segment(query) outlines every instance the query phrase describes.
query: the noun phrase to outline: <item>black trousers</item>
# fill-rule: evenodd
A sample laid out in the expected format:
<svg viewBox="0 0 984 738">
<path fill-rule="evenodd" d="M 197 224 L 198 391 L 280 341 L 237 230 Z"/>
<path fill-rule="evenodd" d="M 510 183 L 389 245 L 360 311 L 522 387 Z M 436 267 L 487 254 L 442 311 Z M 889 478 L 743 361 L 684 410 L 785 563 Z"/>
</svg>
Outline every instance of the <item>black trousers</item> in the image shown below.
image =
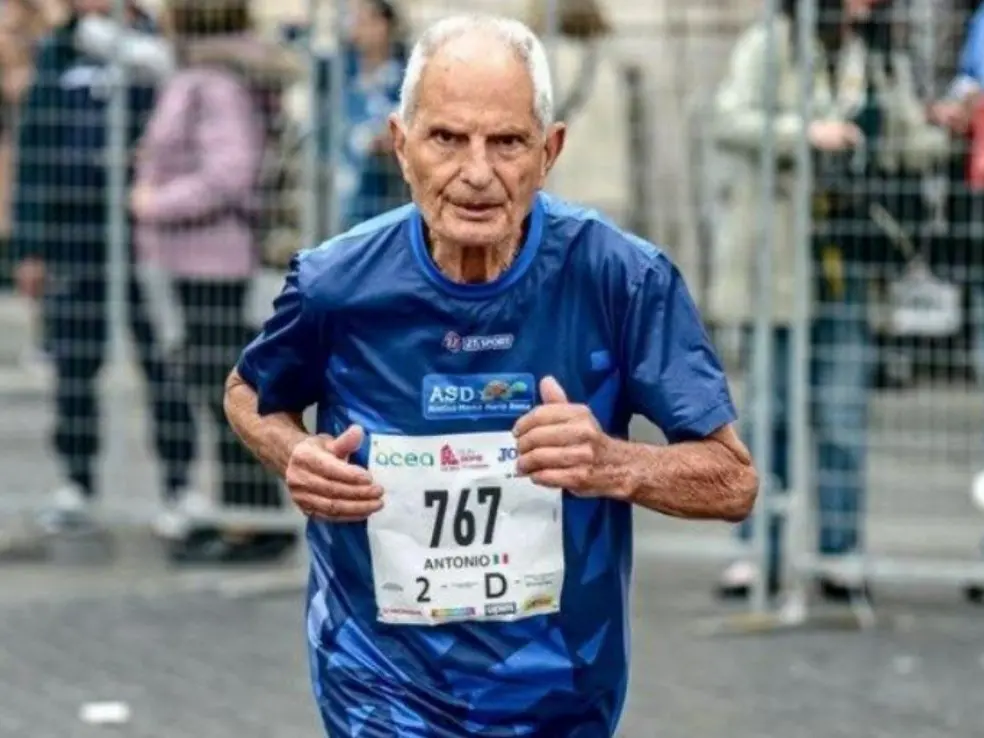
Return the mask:
<svg viewBox="0 0 984 738">
<path fill-rule="evenodd" d="M 95 494 L 94 467 L 100 448 L 100 423 L 97 378 L 106 356 L 108 332 L 107 308 L 108 288 L 105 270 L 101 265 L 53 266 L 43 305 L 44 339 L 55 366 L 55 417 L 52 441 L 69 477 L 90 494 Z M 140 285 L 132 272 L 129 276 L 127 294 L 131 331 L 141 369 L 146 381 L 151 410 L 154 445 L 162 464 L 164 490 L 170 493 L 186 484 L 194 449 L 195 431 L 191 409 L 183 384 L 172 373 L 157 344 Z"/>
<path fill-rule="evenodd" d="M 224 504 L 257 507 L 275 507 L 283 504 L 275 477 L 244 446 L 227 421 L 223 407 L 225 381 L 245 345 L 251 340 L 253 331 L 246 325 L 245 310 L 248 282 L 178 281 L 176 286 L 185 322 L 185 344 L 180 356 L 180 371 L 195 402 L 206 409 L 213 419 L 218 435 L 217 449 L 221 480 L 221 496 Z"/>
</svg>

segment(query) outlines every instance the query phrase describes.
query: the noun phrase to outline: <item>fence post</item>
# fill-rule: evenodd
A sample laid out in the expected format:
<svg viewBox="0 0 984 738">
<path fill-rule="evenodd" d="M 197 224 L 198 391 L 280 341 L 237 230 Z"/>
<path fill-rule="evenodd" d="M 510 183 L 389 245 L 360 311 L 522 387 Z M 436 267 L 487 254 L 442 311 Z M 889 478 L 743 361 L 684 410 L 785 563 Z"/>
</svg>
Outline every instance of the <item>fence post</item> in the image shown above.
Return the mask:
<svg viewBox="0 0 984 738">
<path fill-rule="evenodd" d="M 326 164 L 330 181 L 328 202 L 323 204 L 328 210 L 325 238 L 331 238 L 339 234 L 342 224 L 342 202 L 339 190 L 341 162 L 343 158 L 346 129 L 344 106 L 345 94 L 344 87 L 346 83 L 344 63 L 344 56 L 348 0 L 336 0 L 332 19 L 333 37 L 333 55 L 330 67 L 329 98 L 328 102 L 329 156 Z"/>
<path fill-rule="evenodd" d="M 322 165 L 321 156 L 321 141 L 324 106 L 325 101 L 321 98 L 318 83 L 318 61 L 315 47 L 318 17 L 319 0 L 306 0 L 306 21 L 304 25 L 308 30 L 305 40 L 304 49 L 308 76 L 307 83 L 308 107 L 307 135 L 303 139 L 303 163 L 302 178 L 303 198 L 301 248 L 312 248 L 326 235 L 319 232 L 319 209 L 328 205 L 320 199 L 327 194 L 321 186 L 323 178 L 319 177 L 319 169 Z"/>
<path fill-rule="evenodd" d="M 798 114 L 803 122 L 802 134 L 797 141 L 794 192 L 794 312 L 791 330 L 791 352 L 789 368 L 790 484 L 784 548 L 788 553 L 784 579 L 787 585 L 791 602 L 805 608 L 808 575 L 800 572 L 798 562 L 811 552 L 815 538 L 811 440 L 810 405 L 811 326 L 812 266 L 811 252 L 813 179 L 812 155 L 807 133 L 809 122 L 813 118 L 812 101 L 815 62 L 814 41 L 817 22 L 816 0 L 801 0 L 795 35 L 799 61 L 798 98 Z"/>
<path fill-rule="evenodd" d="M 111 394 L 106 403 L 106 482 L 114 485 L 125 484 L 126 476 L 123 472 L 128 419 L 126 402 L 120 397 L 128 368 L 126 337 L 129 313 L 128 289 L 129 271 L 128 185 L 129 153 L 129 122 L 127 69 L 120 58 L 120 44 L 118 40 L 109 69 L 110 100 L 107 109 L 107 137 L 105 164 L 107 168 L 107 294 L 106 305 L 109 340 L 108 370 L 102 385 Z M 126 0 L 114 0 L 113 12 L 114 20 L 122 28 L 126 27 Z"/>
<path fill-rule="evenodd" d="M 533 0 L 543 2 L 545 6 L 545 13 L 543 17 L 543 26 L 540 34 L 547 57 L 554 97 L 554 112 L 555 120 L 559 120 L 560 106 L 561 102 L 559 98 L 560 82 L 557 67 L 557 45 L 559 37 L 559 9 L 560 0 Z"/>
<path fill-rule="evenodd" d="M 546 5 L 545 24 L 543 38 L 549 65 L 555 97 L 555 104 L 559 102 L 556 97 L 559 89 L 559 79 L 557 73 L 557 45 L 559 38 L 559 32 L 560 24 L 559 20 L 560 6 L 560 0 L 542 0 Z"/>
<path fill-rule="evenodd" d="M 753 365 L 749 381 L 752 391 L 753 443 L 760 480 L 760 490 L 754 514 L 754 550 L 760 574 L 754 586 L 750 605 L 755 614 L 765 613 L 769 607 L 768 577 L 774 546 L 771 530 L 773 517 L 772 460 L 773 455 L 772 380 L 773 349 L 772 292 L 775 204 L 775 137 L 773 127 L 777 102 L 777 43 L 776 32 L 777 0 L 766 0 L 766 36 L 767 62 L 764 77 L 763 101 L 766 114 L 766 122 L 762 135 L 759 226 L 761 238 L 756 260 L 755 279 L 756 304 L 755 311 Z"/>
<path fill-rule="evenodd" d="M 128 142 L 127 70 L 119 58 L 119 44 L 117 44 L 110 69 L 111 97 L 108 107 L 107 158 L 108 172 L 107 183 L 108 203 L 108 297 L 107 301 L 110 335 L 110 365 L 118 369 L 126 363 L 125 328 L 127 321 L 127 299 L 128 225 L 127 221 L 128 201 Z M 126 0 L 114 0 L 114 20 L 122 27 L 126 26 Z"/>
<path fill-rule="evenodd" d="M 626 114 L 630 123 L 629 128 L 630 134 L 628 138 L 629 200 L 627 211 L 628 226 L 634 232 L 647 239 L 654 239 L 654 229 L 651 216 L 652 191 L 650 174 L 653 166 L 653 147 L 649 132 L 648 124 L 650 120 L 646 100 L 645 80 L 643 71 L 637 63 L 626 64 L 622 69 L 622 77 L 626 92 Z"/>
</svg>

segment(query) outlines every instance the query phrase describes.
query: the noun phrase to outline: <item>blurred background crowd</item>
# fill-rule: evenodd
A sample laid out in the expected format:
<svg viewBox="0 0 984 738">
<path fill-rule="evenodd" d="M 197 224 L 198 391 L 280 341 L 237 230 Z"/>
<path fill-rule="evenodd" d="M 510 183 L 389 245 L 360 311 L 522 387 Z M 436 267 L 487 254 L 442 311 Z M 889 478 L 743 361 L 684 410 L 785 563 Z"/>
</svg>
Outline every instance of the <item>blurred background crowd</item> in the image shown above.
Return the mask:
<svg viewBox="0 0 984 738">
<path fill-rule="evenodd" d="M 0 5 L 0 309 L 7 374 L 44 376 L 46 436 L 37 440 L 46 473 L 12 472 L 0 485 L 8 511 L 26 512 L 40 540 L 90 527 L 136 505 L 176 563 L 277 561 L 295 548 L 298 529 L 275 481 L 245 453 L 222 416 L 222 387 L 227 372 L 267 311 L 280 274 L 294 251 L 317 243 L 408 199 L 386 132 L 414 35 L 425 21 L 465 8 L 513 14 L 532 22 L 548 42 L 570 142 L 550 186 L 667 248 L 687 275 L 747 411 L 745 429 L 777 495 L 809 479 L 805 493 L 816 530 L 806 547 L 828 560 L 879 551 L 888 557 L 919 547 L 945 562 L 976 561 L 979 534 L 971 494 L 984 461 L 984 12 L 972 0 L 779 0 L 770 14 L 761 0 L 488 2 L 447 3 L 376 0 L 313 4 L 240 0 L 3 0 Z M 782 591 L 784 517 L 767 515 L 770 556 L 756 561 L 748 554 L 751 526 L 716 536 L 724 568 L 714 591 L 723 597 L 745 597 L 761 573 L 774 594 Z M 100 456 L 115 440 L 101 414 L 118 388 L 99 385 L 122 325 L 128 362 L 138 370 L 140 400 L 115 400 L 116 415 L 145 417 L 152 455 L 103 463 Z M 815 577 L 822 596 L 845 602 L 868 593 L 868 579 L 827 572 Z M 707 550 L 708 537 L 676 538 L 677 528 L 655 533 L 669 548 Z M 136 491 L 127 483 L 135 464 L 153 468 L 153 481 Z M 973 578 L 940 574 L 977 600 L 983 591 Z M 767 413 L 752 413 L 757 391 L 770 394 Z M 809 450 L 795 450 L 800 430 L 810 438 Z M 13 551 L 22 539 L 8 533 L 4 550 Z M 760 434 L 751 421 L 767 417 L 770 428 Z M 805 344 L 810 366 L 795 370 Z"/>
</svg>

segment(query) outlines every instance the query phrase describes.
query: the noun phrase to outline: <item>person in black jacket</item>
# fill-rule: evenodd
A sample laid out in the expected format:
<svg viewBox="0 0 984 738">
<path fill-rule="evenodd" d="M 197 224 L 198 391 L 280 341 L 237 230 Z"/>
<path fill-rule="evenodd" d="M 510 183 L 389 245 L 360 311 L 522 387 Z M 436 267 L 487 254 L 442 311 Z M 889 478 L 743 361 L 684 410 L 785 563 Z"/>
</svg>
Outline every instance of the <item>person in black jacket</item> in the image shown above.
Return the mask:
<svg viewBox="0 0 984 738">
<path fill-rule="evenodd" d="M 16 285 L 22 294 L 41 301 L 45 344 L 55 367 L 55 423 L 53 443 L 67 476 L 66 484 L 55 492 L 54 506 L 41 517 L 43 526 L 53 531 L 86 519 L 99 490 L 93 470 L 100 444 L 96 380 L 105 356 L 107 342 L 108 178 L 108 107 L 112 93 L 108 64 L 81 54 L 72 43 L 79 18 L 89 13 L 109 13 L 112 0 L 74 0 L 71 18 L 45 40 L 38 54 L 37 72 L 21 113 L 12 238 Z M 148 383 L 157 451 L 163 462 L 163 485 L 165 493 L 176 497 L 187 484 L 194 439 L 193 418 L 180 383 L 170 376 L 155 339 L 141 290 L 131 268 L 128 289 L 130 324 L 141 367 Z M 127 89 L 129 142 L 135 142 L 154 102 L 153 88 L 133 85 Z M 136 25 L 150 28 L 150 20 L 132 5 L 129 19 Z"/>
</svg>

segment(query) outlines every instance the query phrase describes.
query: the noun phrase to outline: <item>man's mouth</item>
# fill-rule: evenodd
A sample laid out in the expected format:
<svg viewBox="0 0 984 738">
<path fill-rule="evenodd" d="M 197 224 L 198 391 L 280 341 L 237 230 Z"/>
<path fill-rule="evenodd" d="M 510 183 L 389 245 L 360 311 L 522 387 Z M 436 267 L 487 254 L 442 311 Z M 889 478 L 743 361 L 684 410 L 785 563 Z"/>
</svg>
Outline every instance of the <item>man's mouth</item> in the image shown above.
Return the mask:
<svg viewBox="0 0 984 738">
<path fill-rule="evenodd" d="M 454 207 L 464 218 L 480 220 L 487 218 L 500 207 L 500 203 L 482 202 L 453 202 Z"/>
</svg>

